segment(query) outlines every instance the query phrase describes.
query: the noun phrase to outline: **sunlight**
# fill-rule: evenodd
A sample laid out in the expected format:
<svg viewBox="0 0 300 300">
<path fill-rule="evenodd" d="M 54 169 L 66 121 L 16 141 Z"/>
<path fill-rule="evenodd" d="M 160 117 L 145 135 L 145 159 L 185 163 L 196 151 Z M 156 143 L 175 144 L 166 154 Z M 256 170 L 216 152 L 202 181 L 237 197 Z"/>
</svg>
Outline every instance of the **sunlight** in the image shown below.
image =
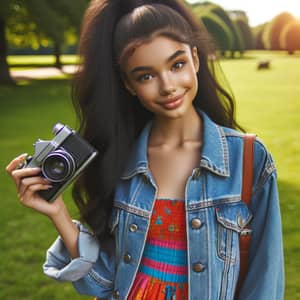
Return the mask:
<svg viewBox="0 0 300 300">
<path fill-rule="evenodd" d="M 300 18 L 300 2 L 293 0 L 263 0 L 265 1 L 257 0 L 242 0 L 244 1 L 236 0 L 216 0 L 210 1 L 221 6 L 226 10 L 243 10 L 246 12 L 249 19 L 249 23 L 252 27 L 269 21 L 278 14 L 282 12 L 289 12 L 295 16 L 295 17 Z M 190 3 L 205 2 L 200 0 L 186 0 Z"/>
</svg>

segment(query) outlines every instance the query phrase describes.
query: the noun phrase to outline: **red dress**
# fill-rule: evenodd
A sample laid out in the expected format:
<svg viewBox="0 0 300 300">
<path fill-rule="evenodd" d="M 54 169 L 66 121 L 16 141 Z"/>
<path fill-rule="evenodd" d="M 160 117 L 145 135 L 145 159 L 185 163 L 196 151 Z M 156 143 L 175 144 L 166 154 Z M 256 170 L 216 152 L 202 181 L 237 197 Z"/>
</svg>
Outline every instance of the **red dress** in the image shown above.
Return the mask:
<svg viewBox="0 0 300 300">
<path fill-rule="evenodd" d="M 140 266 L 128 299 L 133 300 L 179 300 L 188 299 L 187 252 L 185 210 L 185 202 L 181 200 L 157 199 L 155 203 L 145 247 Z"/>
</svg>

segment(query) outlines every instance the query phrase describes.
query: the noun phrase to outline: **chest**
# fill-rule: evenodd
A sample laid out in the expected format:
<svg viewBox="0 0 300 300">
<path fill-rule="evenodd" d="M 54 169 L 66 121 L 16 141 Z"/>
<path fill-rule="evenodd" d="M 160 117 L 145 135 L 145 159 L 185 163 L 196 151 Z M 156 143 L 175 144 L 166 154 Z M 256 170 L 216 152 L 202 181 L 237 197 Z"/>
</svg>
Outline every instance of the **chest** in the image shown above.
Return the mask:
<svg viewBox="0 0 300 300">
<path fill-rule="evenodd" d="M 200 156 L 200 144 L 197 144 L 190 147 L 171 149 L 149 149 L 148 156 L 150 169 L 158 188 L 158 196 L 164 198 L 172 198 L 183 199 L 185 187 L 188 177 L 191 176 L 193 169 L 199 166 Z"/>
</svg>

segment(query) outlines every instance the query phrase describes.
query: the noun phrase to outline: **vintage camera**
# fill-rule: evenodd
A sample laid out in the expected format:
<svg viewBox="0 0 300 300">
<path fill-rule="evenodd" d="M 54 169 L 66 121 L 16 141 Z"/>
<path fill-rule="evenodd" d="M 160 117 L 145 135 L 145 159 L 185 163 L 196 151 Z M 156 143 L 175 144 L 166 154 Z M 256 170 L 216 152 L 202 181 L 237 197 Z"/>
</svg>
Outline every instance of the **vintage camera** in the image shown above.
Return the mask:
<svg viewBox="0 0 300 300">
<path fill-rule="evenodd" d="M 97 155 L 97 151 L 73 130 L 67 126 L 57 123 L 53 128 L 54 139 L 50 141 L 46 141 L 38 139 L 34 145 L 35 148 L 35 152 L 33 156 L 28 158 L 25 163 L 21 168 L 32 167 L 41 167 L 41 176 L 42 176 L 50 181 L 53 187 L 47 190 L 42 190 L 38 192 L 43 198 L 49 202 L 54 201 L 57 197 L 70 183 L 73 180 L 78 176 Z"/>
</svg>

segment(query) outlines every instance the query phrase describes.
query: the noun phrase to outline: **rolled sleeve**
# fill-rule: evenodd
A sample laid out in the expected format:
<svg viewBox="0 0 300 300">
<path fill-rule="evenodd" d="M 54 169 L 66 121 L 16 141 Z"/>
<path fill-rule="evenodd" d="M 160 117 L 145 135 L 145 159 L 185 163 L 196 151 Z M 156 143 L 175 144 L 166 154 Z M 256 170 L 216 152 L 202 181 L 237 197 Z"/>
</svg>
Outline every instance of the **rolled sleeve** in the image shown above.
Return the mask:
<svg viewBox="0 0 300 300">
<path fill-rule="evenodd" d="M 44 273 L 48 276 L 59 281 L 76 281 L 86 275 L 90 270 L 96 262 L 99 256 L 99 251 L 100 247 L 96 238 L 80 223 L 76 222 L 80 231 L 79 233 L 78 242 L 79 257 L 72 260 L 64 243 L 60 236 L 56 240 L 48 250 L 46 257 L 46 261 L 43 266 Z"/>
</svg>

